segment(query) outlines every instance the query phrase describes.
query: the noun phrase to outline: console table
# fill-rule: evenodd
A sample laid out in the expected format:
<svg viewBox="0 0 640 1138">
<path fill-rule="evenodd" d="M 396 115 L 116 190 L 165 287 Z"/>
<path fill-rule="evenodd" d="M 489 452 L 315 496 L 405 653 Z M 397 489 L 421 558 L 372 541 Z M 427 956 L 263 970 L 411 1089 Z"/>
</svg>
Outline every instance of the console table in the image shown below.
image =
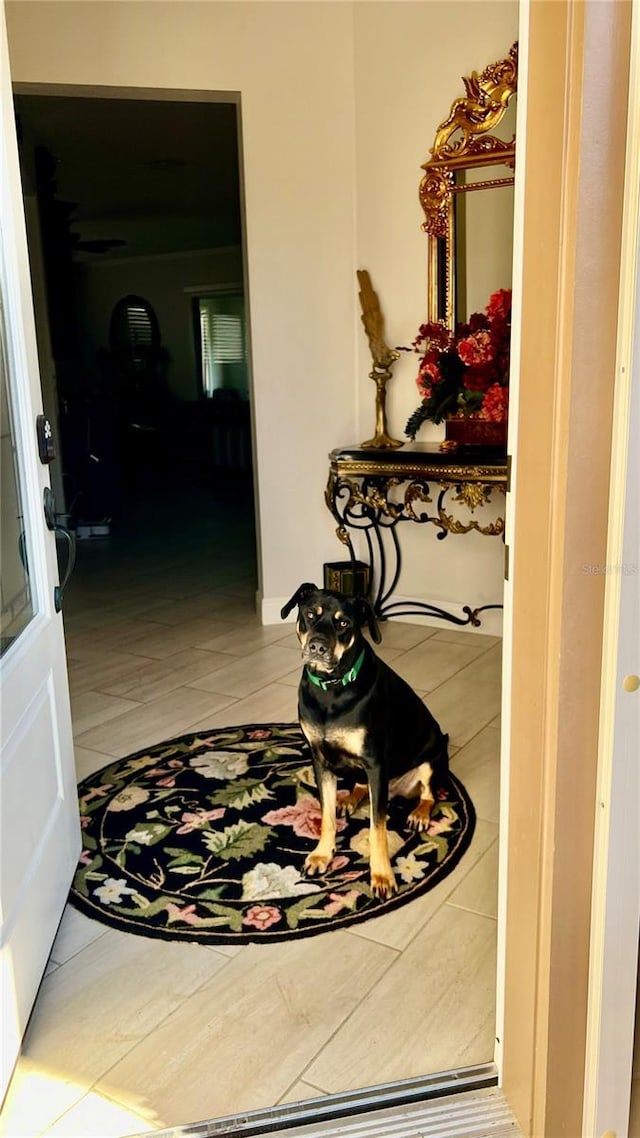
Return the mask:
<svg viewBox="0 0 640 1138">
<path fill-rule="evenodd" d="M 504 539 L 504 518 L 500 517 L 483 525 L 476 515 L 495 493 L 504 494 L 508 488 L 509 460 L 502 451 L 482 448 L 460 448 L 454 452 L 437 449 L 437 444 L 413 444 L 398 450 L 369 449 L 356 446 L 333 450 L 330 454 L 330 470 L 324 499 L 337 523 L 337 536 L 348 549 L 353 566 L 357 563 L 350 534 L 355 531 L 364 533 L 367 542 L 370 574 L 370 597 L 376 616 L 382 620 L 395 616 L 431 615 L 458 625 L 481 625 L 480 613 L 488 609 L 500 609 L 502 605 L 463 606 L 464 619 L 420 600 L 396 601 L 392 599 L 399 583 L 402 566 L 399 526 L 405 522 L 432 525 L 437 528 L 437 539 L 444 540 L 450 534 L 462 535 L 472 531 Z"/>
</svg>

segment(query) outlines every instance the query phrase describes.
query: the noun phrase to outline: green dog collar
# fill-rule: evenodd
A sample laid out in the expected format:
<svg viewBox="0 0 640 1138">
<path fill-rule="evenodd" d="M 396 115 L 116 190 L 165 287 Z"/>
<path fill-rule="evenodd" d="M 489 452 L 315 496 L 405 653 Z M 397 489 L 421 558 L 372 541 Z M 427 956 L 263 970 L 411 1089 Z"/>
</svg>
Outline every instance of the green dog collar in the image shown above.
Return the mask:
<svg viewBox="0 0 640 1138">
<path fill-rule="evenodd" d="M 322 680 L 307 667 L 307 675 L 312 684 L 321 688 L 325 691 L 329 688 L 339 683 L 344 687 L 356 679 L 361 669 L 365 656 L 365 649 L 363 649 L 360 655 L 351 669 L 346 674 L 339 679 L 326 681 Z"/>
</svg>

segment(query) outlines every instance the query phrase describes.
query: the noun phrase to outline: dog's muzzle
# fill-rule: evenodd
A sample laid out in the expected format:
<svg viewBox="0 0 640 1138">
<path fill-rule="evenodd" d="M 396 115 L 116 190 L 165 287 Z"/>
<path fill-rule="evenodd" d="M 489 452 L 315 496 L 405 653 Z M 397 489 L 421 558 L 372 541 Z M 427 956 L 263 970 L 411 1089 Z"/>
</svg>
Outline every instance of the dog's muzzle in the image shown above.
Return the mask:
<svg viewBox="0 0 640 1138">
<path fill-rule="evenodd" d="M 315 669 L 325 672 L 330 672 L 335 668 L 337 661 L 333 650 L 329 642 L 324 637 L 313 635 L 307 642 L 304 648 L 303 655 L 304 662 Z"/>
</svg>

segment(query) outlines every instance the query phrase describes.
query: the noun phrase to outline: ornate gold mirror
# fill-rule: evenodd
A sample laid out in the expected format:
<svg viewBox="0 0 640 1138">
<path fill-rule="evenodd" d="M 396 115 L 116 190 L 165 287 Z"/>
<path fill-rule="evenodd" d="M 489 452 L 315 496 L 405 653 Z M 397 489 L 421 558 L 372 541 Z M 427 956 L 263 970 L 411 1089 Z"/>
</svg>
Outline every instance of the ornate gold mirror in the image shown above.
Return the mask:
<svg viewBox="0 0 640 1138">
<path fill-rule="evenodd" d="M 490 294 L 497 289 L 511 287 L 511 276 L 515 150 L 515 112 L 517 81 L 518 46 L 515 42 L 507 57 L 463 79 L 467 97 L 455 99 L 448 117 L 438 128 L 430 158 L 423 165 L 424 175 L 420 184 L 419 195 L 426 219 L 422 226 L 428 237 L 428 322 L 441 322 L 453 330 L 457 322 L 466 320 L 471 312 L 483 310 Z"/>
</svg>

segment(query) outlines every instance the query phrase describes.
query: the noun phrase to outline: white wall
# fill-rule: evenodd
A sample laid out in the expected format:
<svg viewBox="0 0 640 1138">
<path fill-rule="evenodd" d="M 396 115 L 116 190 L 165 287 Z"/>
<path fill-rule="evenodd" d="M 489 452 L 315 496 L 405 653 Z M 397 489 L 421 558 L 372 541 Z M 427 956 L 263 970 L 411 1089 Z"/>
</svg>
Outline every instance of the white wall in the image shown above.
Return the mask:
<svg viewBox="0 0 640 1138">
<path fill-rule="evenodd" d="M 453 99 L 463 92 L 460 77 L 506 54 L 517 33 L 516 0 L 304 2 L 185 0 L 119 2 L 17 0 L 6 5 L 13 81 L 231 91 L 241 95 L 259 512 L 263 615 L 274 620 L 280 603 L 304 579 L 320 579 L 323 562 L 343 556 L 323 501 L 329 449 L 365 438 L 373 427 L 373 383 L 357 298 L 356 268 L 368 268 L 383 304 L 390 343 L 409 343 L 426 310 L 426 245 L 417 195 L 421 164 Z M 502 549 L 495 538 L 480 567 L 475 566 L 470 538 L 449 538 L 443 547 L 422 529 L 408 538 L 407 582 L 414 593 L 454 600 L 501 599 Z M 402 358 L 389 385 L 389 424 L 398 437 L 417 400 L 412 359 Z"/>
<path fill-rule="evenodd" d="M 418 197 L 422 163 L 428 159 L 438 125 L 447 117 L 452 101 L 465 93 L 462 78 L 507 55 L 518 34 L 518 6 L 516 0 L 487 0 L 372 3 L 355 4 L 356 141 L 357 149 L 357 266 L 368 269 L 384 310 L 388 343 L 409 345 L 426 316 L 427 278 L 427 236 L 420 230 L 424 216 Z M 501 602 L 505 552 L 500 539 L 473 534 L 437 540 L 435 527 L 406 524 L 402 530 L 403 572 L 399 592 L 442 602 L 485 604 Z M 397 362 L 386 393 L 390 433 L 402 440 L 407 417 L 421 401 L 415 385 L 416 357 L 405 353 Z M 358 439 L 369 438 L 373 428 L 374 386 L 368 375 L 371 360 L 363 330 L 357 334 Z M 441 440 L 445 429 L 425 423 L 418 434 L 418 441 Z M 501 624 L 498 614 L 487 614 L 481 631 L 499 631 Z M 489 520 L 497 514 L 483 509 L 476 517 Z"/>
</svg>

